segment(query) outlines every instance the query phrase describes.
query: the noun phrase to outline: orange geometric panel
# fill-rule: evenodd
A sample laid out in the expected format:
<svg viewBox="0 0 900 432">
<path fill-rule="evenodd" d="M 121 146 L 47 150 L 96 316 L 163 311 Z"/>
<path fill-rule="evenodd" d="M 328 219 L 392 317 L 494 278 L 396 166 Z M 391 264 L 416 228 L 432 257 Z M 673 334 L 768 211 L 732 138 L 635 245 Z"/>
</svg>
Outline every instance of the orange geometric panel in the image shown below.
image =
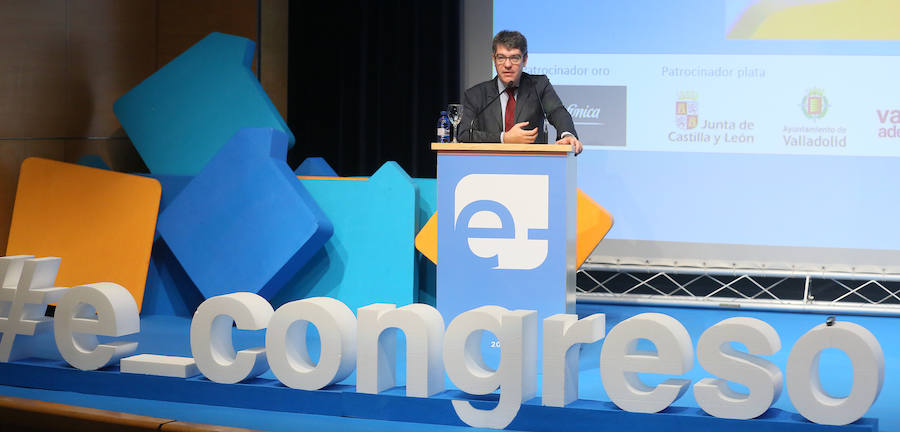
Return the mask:
<svg viewBox="0 0 900 432">
<path fill-rule="evenodd" d="M 576 268 L 580 268 L 587 258 L 609 231 L 613 224 L 613 219 L 611 214 L 604 208 L 598 204 L 579 188 L 577 194 L 576 255 Z"/>
<path fill-rule="evenodd" d="M 153 179 L 38 158 L 29 158 L 22 163 L 16 195 L 6 255 L 30 254 L 37 257 L 56 256 L 62 259 L 55 286 L 70 287 L 97 282 L 114 282 L 126 288 L 134 297 L 139 310 L 142 303 L 161 192 L 160 184 Z"/>
<path fill-rule="evenodd" d="M 612 227 L 613 219 L 611 214 L 578 188 L 576 204 L 577 209 L 576 234 L 576 269 L 581 266 Z M 427 258 L 436 264 L 437 260 L 437 214 L 436 211 L 415 237 L 415 247 Z"/>
<path fill-rule="evenodd" d="M 422 228 L 416 236 L 414 242 L 415 248 L 429 260 L 436 264 L 437 262 L 437 212 L 435 212 Z"/>
</svg>

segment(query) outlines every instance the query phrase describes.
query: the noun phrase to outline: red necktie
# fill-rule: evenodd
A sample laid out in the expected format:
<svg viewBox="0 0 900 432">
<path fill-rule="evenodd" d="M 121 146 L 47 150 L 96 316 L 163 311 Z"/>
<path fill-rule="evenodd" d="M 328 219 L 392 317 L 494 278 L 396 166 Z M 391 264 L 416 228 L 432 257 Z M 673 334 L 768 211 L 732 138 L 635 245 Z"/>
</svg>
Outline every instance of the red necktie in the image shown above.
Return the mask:
<svg viewBox="0 0 900 432">
<path fill-rule="evenodd" d="M 516 101 L 514 95 L 515 89 L 514 87 L 510 87 L 505 90 L 508 95 L 508 99 L 505 110 L 505 131 L 507 132 L 514 126 L 515 122 L 514 116 L 515 110 Z"/>
</svg>

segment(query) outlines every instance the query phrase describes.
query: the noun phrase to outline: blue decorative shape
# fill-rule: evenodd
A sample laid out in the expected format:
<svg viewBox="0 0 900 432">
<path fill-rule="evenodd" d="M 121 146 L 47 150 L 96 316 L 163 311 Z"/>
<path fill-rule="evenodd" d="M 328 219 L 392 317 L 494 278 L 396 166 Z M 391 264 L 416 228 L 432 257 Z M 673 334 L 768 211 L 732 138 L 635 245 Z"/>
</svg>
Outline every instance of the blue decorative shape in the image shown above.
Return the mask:
<svg viewBox="0 0 900 432">
<path fill-rule="evenodd" d="M 199 304 L 203 301 L 203 297 L 177 260 L 169 248 L 160 236 L 157 229 L 153 244 L 141 311 L 141 315 L 169 315 L 191 317 Z M 176 176 L 140 174 L 157 180 L 161 186 L 161 196 L 159 210 L 160 215 L 189 183 L 194 178 L 190 176 Z"/>
<path fill-rule="evenodd" d="M 323 157 L 309 157 L 302 162 L 294 172 L 297 176 L 320 176 L 337 177 L 338 175 Z"/>
<path fill-rule="evenodd" d="M 141 312 L 142 315 L 165 315 L 187 317 L 191 317 L 204 298 L 180 264 L 164 241 L 157 235 L 153 244 Z"/>
<path fill-rule="evenodd" d="M 421 178 L 413 179 L 417 186 L 418 190 L 418 198 L 416 206 L 417 219 L 416 226 L 416 232 L 417 234 L 437 210 L 437 179 Z M 420 253 L 416 253 L 417 282 L 418 286 L 416 302 L 421 303 L 425 303 L 434 306 L 436 305 L 436 265 L 426 257 Z"/>
<path fill-rule="evenodd" d="M 80 165 L 101 169 L 109 170 L 110 168 L 100 155 L 93 154 L 87 154 L 80 157 L 76 163 Z"/>
<path fill-rule="evenodd" d="M 114 112 L 150 171 L 155 174 L 193 175 L 199 172 L 227 141 L 239 130 L 246 127 L 273 128 L 287 135 L 290 147 L 294 142 L 293 135 L 263 89 L 251 68 L 255 43 L 245 38 L 219 33 L 211 33 L 116 101 L 114 105 Z"/>
<path fill-rule="evenodd" d="M 275 307 L 293 300 L 317 296 L 333 297 L 345 303 L 352 310 L 377 302 L 405 305 L 415 301 L 416 283 L 414 237 L 416 225 L 417 188 L 413 181 L 396 162 L 386 162 L 370 179 L 301 179 L 303 184 L 334 225 L 334 235 L 304 269 L 272 301 Z"/>
<path fill-rule="evenodd" d="M 286 164 L 287 135 L 272 129 L 241 129 L 166 208 L 159 217 L 157 229 L 187 274 L 206 298 L 239 291 L 255 292 L 270 299 L 322 246 L 332 233 L 332 226 L 313 199 Z"/>
<path fill-rule="evenodd" d="M 187 186 L 193 179 L 193 176 L 163 175 L 140 174 L 144 176 L 156 179 L 161 184 L 161 195 L 159 209 L 159 213 L 161 214 Z"/>
</svg>

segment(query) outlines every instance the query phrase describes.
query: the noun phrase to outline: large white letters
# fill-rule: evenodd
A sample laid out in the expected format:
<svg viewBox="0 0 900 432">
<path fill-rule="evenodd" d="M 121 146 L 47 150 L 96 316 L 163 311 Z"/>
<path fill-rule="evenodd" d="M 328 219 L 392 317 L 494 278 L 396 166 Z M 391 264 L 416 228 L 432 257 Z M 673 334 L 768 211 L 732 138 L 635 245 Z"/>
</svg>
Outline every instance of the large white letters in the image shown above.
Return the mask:
<svg viewBox="0 0 900 432">
<path fill-rule="evenodd" d="M 474 427 L 505 428 L 514 418 L 523 402 L 536 396 L 537 332 L 537 312 L 525 310 L 510 311 L 498 306 L 485 306 L 459 314 L 449 325 L 445 334 L 443 356 L 447 374 L 455 385 L 464 392 L 478 395 L 489 394 L 500 388 L 500 400 L 493 410 L 480 410 L 472 407 L 470 402 L 454 400 L 452 404 L 458 416 L 467 424 Z M 492 332 L 500 343 L 501 351 L 500 362 L 495 372 L 485 364 L 481 351 L 481 336 L 485 330 Z"/>
<path fill-rule="evenodd" d="M 140 331 L 140 322 L 137 307 L 133 297 L 124 287 L 114 283 L 102 282 L 72 288 L 62 297 L 55 312 L 54 335 L 60 354 L 71 366 L 84 370 L 97 370 L 135 351 L 138 343 L 118 341 L 104 344 L 98 344 L 97 335 L 117 337 L 136 333 Z"/>
<path fill-rule="evenodd" d="M 693 348 L 689 334 L 680 322 L 666 315 L 655 313 L 644 313 L 625 320 L 612 329 L 608 334 L 601 350 L 601 377 L 604 387 L 611 401 L 624 410 L 635 412 L 655 413 L 664 409 L 684 394 L 690 382 L 686 379 L 669 379 L 655 387 L 648 386 L 641 381 L 637 373 L 683 374 L 693 367 Z M 637 346 L 639 339 L 649 339 L 656 347 L 656 352 L 638 351 Z"/>
<path fill-rule="evenodd" d="M 439 312 L 431 306 L 415 304 L 398 308 L 390 304 L 374 304 L 358 309 L 359 320 L 343 302 L 322 296 L 284 304 L 277 311 L 261 296 L 244 292 L 209 298 L 198 307 L 190 326 L 191 359 L 143 354 L 122 361 L 122 371 L 186 378 L 198 372 L 217 383 L 236 383 L 261 374 L 268 366 L 285 386 L 314 391 L 345 379 L 357 369 L 357 391 L 375 394 L 396 385 L 396 331 L 403 331 L 407 340 L 407 396 L 428 397 L 444 390 L 444 372 L 461 391 L 481 396 L 500 390 L 499 401 L 493 409 L 479 410 L 466 401 L 454 400 L 451 404 L 462 421 L 473 427 L 504 428 L 514 420 L 522 403 L 537 395 L 537 311 L 484 306 L 460 314 L 446 328 Z M 758 418 L 779 398 L 784 380 L 793 406 L 804 417 L 818 424 L 845 425 L 862 418 L 877 398 L 884 382 L 884 354 L 875 336 L 860 325 L 844 321 L 816 326 L 798 340 L 790 352 L 785 373 L 763 357 L 780 351 L 781 341 L 775 329 L 757 318 L 728 318 L 707 329 L 698 340 L 697 355 L 701 366 L 716 378 L 701 379 L 693 388 L 699 407 L 715 417 L 742 419 Z M 95 283 L 72 288 L 52 287 L 60 258 L 0 257 L 0 361 L 7 362 L 29 355 L 30 336 L 52 324 L 56 346 L 63 358 L 76 369 L 97 370 L 136 350 L 137 342 L 99 343 L 97 336 L 120 337 L 138 332 L 141 324 L 132 294 L 116 283 Z M 607 334 L 600 353 L 600 376 L 609 399 L 624 411 L 651 413 L 662 411 L 683 395 L 691 382 L 686 379 L 668 379 L 654 387 L 641 382 L 638 373 L 681 375 L 693 368 L 693 347 L 686 328 L 672 317 L 656 313 L 643 313 L 621 322 Z M 574 315 L 558 314 L 543 320 L 543 405 L 563 407 L 578 398 L 578 366 L 580 346 L 604 338 L 605 314 L 596 314 L 580 320 Z M 831 348 L 844 352 L 852 363 L 852 389 L 846 397 L 833 397 L 823 389 L 819 375 L 819 358 L 823 350 Z M 266 330 L 265 346 L 236 351 L 232 341 L 232 323 L 242 330 Z M 493 332 L 500 348 L 500 360 L 496 371 L 486 364 L 480 348 L 484 332 Z M 315 365 L 309 357 L 306 338 L 308 324 L 316 325 L 321 341 L 321 356 Z M 49 301 L 59 301 L 53 322 L 42 315 Z M 656 351 L 642 351 L 637 348 L 643 338 L 654 344 Z M 729 388 L 729 381 L 748 387 L 747 394 Z M 744 344 L 746 352 L 733 348 L 732 343 Z M 14 344 L 16 335 L 25 335 L 23 343 Z"/>
<path fill-rule="evenodd" d="M 444 391 L 444 368 L 441 354 L 444 332 L 444 321 L 439 312 L 433 307 L 423 304 L 411 304 L 398 309 L 392 304 L 374 304 L 358 309 L 358 343 L 357 392 L 376 394 L 396 385 L 396 332 L 395 328 L 403 331 L 406 337 L 406 396 L 425 397 Z"/>
<path fill-rule="evenodd" d="M 57 301 L 67 289 L 53 286 L 61 261 L 59 257 L 48 257 L 35 259 L 30 255 L 0 257 L 0 362 L 8 362 L 32 356 L 37 351 L 30 340 L 15 343 L 17 334 L 29 337 L 48 333 L 53 324 L 50 318 L 44 316 L 48 303 Z"/>
<path fill-rule="evenodd" d="M 745 419 L 754 418 L 764 413 L 779 396 L 782 389 L 782 373 L 773 363 L 755 355 L 772 355 L 781 349 L 780 339 L 776 331 L 768 324 L 758 319 L 739 317 L 724 320 L 706 330 L 702 335 L 697 346 L 698 361 L 706 371 L 723 379 L 705 378 L 694 384 L 694 395 L 700 407 L 711 415 L 724 418 Z M 736 392 L 729 387 L 728 380 L 744 385 L 750 390 L 746 394 Z M 747 352 L 740 352 L 730 345 L 732 341 L 744 344 L 747 348 Z"/>
<path fill-rule="evenodd" d="M 266 345 L 269 351 L 269 361 L 272 371 L 279 380 L 288 387 L 307 390 L 317 390 L 342 380 L 352 373 L 356 362 L 356 319 L 352 311 L 343 303 L 332 298 L 322 297 L 315 297 L 286 303 L 276 311 L 266 335 Z M 306 335 L 309 323 L 314 325 L 319 333 L 320 345 L 320 355 L 317 363 L 313 364 L 308 352 Z"/>
<path fill-rule="evenodd" d="M 884 359 L 882 350 L 877 340 L 867 329 L 850 322 L 838 322 L 831 326 L 824 324 L 818 325 L 801 337 L 794 346 L 789 356 L 786 372 L 787 388 L 791 401 L 800 414 L 815 423 L 833 425 L 845 425 L 855 421 L 864 415 L 880 393 L 884 378 Z M 829 395 L 822 387 L 819 376 L 818 358 L 825 348 L 834 348 L 839 349 L 849 356 L 852 364 L 853 384 L 849 395 L 843 398 L 836 398 Z"/>
<path fill-rule="evenodd" d="M 266 357 L 265 348 L 261 347 L 242 350 L 236 353 L 232 341 L 232 323 L 240 330 L 260 330 L 266 328 L 273 314 L 272 306 L 263 297 L 252 293 L 242 292 L 213 297 L 201 303 L 194 315 L 190 330 L 190 341 L 192 353 L 198 368 L 203 375 L 214 382 L 232 384 L 257 376 L 266 370 Z"/>
<path fill-rule="evenodd" d="M 598 341 L 605 336 L 605 314 L 595 314 L 580 320 L 573 314 L 557 314 L 545 319 L 543 323 L 543 348 L 542 361 L 543 365 L 542 386 L 542 405 L 562 407 L 577 399 L 578 395 L 578 381 L 580 350 L 581 345 Z"/>
</svg>

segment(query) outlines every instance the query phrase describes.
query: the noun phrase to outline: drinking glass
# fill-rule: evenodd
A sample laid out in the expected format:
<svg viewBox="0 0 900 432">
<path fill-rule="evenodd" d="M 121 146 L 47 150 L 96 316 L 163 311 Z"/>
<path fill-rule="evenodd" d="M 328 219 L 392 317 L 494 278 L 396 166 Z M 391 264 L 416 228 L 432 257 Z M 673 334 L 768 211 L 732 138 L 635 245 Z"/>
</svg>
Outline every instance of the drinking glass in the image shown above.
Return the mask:
<svg viewBox="0 0 900 432">
<path fill-rule="evenodd" d="M 449 104 L 448 109 L 448 116 L 452 125 L 452 132 L 453 138 L 451 142 L 454 143 L 458 143 L 457 136 L 457 128 L 462 118 L 463 110 L 463 104 Z"/>
</svg>

